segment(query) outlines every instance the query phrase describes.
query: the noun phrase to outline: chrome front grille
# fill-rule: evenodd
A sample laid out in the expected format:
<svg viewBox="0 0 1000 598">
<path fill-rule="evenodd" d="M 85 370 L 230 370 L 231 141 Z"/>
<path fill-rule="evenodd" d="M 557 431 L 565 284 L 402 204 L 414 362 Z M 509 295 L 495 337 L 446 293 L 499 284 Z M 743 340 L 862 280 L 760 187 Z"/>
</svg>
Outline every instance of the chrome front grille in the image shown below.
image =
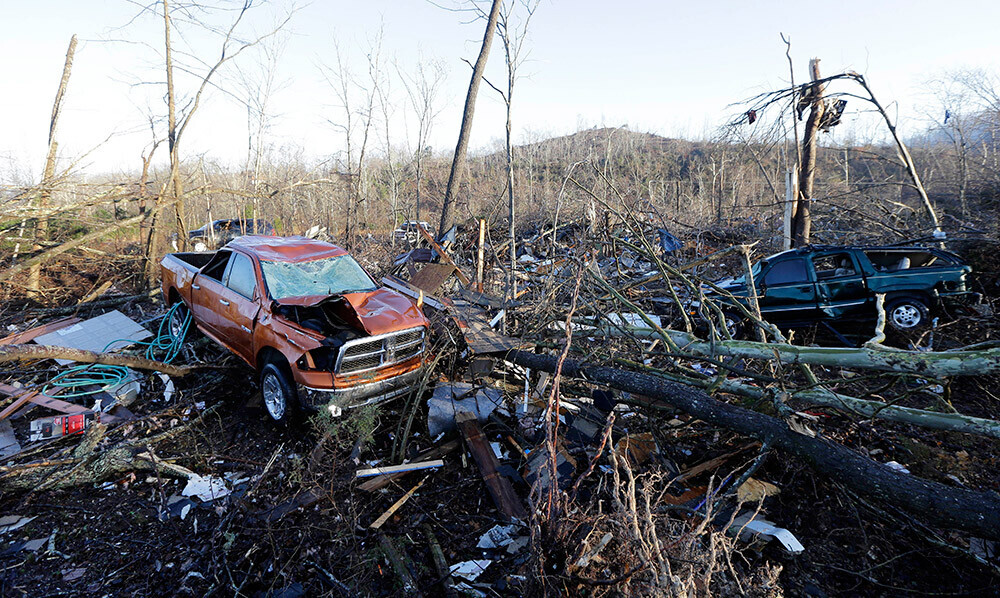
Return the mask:
<svg viewBox="0 0 1000 598">
<path fill-rule="evenodd" d="M 423 326 L 396 332 L 349 341 L 343 345 L 338 356 L 335 372 L 339 374 L 354 374 L 405 361 L 421 354 L 424 349 L 426 330 Z"/>
</svg>

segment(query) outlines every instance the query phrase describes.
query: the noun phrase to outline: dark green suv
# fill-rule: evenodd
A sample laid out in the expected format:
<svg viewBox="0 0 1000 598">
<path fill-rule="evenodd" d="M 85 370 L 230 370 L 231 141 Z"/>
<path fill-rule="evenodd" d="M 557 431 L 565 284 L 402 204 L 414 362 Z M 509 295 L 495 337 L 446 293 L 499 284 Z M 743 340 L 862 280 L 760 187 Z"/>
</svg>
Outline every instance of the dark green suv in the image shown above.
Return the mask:
<svg viewBox="0 0 1000 598">
<path fill-rule="evenodd" d="M 806 246 L 767 257 L 753 266 L 752 273 L 763 318 L 781 327 L 794 327 L 826 322 L 875 320 L 876 316 L 876 294 L 884 294 L 888 324 L 905 331 L 928 323 L 930 311 L 944 304 L 966 303 L 979 296 L 966 290 L 966 277 L 972 270 L 957 255 L 939 249 L 919 247 Z M 745 303 L 748 293 L 745 276 L 721 281 L 716 284 Z"/>
</svg>

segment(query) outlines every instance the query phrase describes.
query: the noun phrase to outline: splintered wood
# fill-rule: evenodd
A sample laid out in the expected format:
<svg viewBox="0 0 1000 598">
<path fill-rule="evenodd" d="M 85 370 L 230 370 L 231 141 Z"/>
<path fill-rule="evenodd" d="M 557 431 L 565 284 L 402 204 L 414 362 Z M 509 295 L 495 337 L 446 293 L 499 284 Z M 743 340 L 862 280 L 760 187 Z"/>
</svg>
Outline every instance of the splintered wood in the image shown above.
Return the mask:
<svg viewBox="0 0 1000 598">
<path fill-rule="evenodd" d="M 468 449 L 480 470 L 481 474 L 498 509 L 509 519 L 515 519 L 526 520 L 527 512 L 514 490 L 509 481 L 498 473 L 498 462 L 492 448 L 483 433 L 474 414 L 465 412 L 456 413 L 456 421 L 459 429 L 465 439 Z"/>
</svg>

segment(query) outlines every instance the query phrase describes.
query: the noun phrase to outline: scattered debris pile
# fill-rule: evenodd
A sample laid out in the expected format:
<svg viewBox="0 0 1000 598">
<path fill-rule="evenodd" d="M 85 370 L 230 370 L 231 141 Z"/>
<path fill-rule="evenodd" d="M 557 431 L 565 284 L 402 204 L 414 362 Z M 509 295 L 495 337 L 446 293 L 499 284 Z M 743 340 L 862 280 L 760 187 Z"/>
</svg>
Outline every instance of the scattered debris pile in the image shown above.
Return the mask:
<svg viewBox="0 0 1000 598">
<path fill-rule="evenodd" d="M 1000 368 L 995 322 L 966 327 L 942 325 L 907 336 L 864 332 L 874 340 L 859 347 L 830 346 L 822 331 L 782 331 L 745 308 L 746 340 L 734 337 L 710 292 L 714 279 L 748 272 L 753 245 L 696 253 L 662 224 L 617 213 L 597 235 L 581 222 L 543 228 L 518 240 L 516 264 L 509 264 L 509 245 L 488 243 L 485 227 L 436 239 L 420 228 L 421 240 L 390 263 L 381 282 L 420 304 L 433 325 L 433 367 L 408 395 L 334 416 L 322 411 L 291 434 L 266 425 L 259 393 L 242 364 L 205 339 L 183 343 L 160 326 L 165 314 L 131 320 L 124 311 L 19 325 L 0 344 L 4 398 L 0 415 L 0 480 L 5 596 L 51 592 L 148 594 L 169 586 L 179 593 L 263 596 L 345 595 L 735 595 L 771 596 L 918 588 L 944 566 L 954 573 L 939 591 L 974 593 L 995 584 L 1000 570 L 999 424 L 991 384 Z M 92 364 L 71 369 L 53 359 Z"/>
</svg>

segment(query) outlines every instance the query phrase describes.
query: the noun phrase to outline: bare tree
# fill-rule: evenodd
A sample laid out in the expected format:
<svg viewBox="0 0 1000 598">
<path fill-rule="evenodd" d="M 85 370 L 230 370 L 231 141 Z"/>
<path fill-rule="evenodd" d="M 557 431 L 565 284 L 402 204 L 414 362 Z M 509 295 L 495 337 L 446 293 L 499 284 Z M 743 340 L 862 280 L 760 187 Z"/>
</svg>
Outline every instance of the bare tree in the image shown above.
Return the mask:
<svg viewBox="0 0 1000 598">
<path fill-rule="evenodd" d="M 434 121 L 444 107 L 437 101 L 447 74 L 444 64 L 437 60 L 426 62 L 419 60 L 414 73 L 407 75 L 397 68 L 411 107 L 416 117 L 417 125 L 416 147 L 413 153 L 413 161 L 415 169 L 415 219 L 420 222 L 421 210 L 421 185 L 423 172 L 422 168 L 427 154 L 427 147 Z"/>
<path fill-rule="evenodd" d="M 518 77 L 518 69 L 526 58 L 525 43 L 529 24 L 540 0 L 509 0 L 502 5 L 497 21 L 498 34 L 503 44 L 507 79 L 506 91 L 502 91 L 487 80 L 488 84 L 499 93 L 505 103 L 505 150 L 509 222 L 508 237 L 510 264 L 507 283 L 507 296 L 512 299 L 516 292 L 514 272 L 516 261 L 516 251 L 514 171 L 514 161 L 512 139 L 512 103 L 515 84 Z"/>
<path fill-rule="evenodd" d="M 485 68 L 493 38 L 502 0 L 493 0 L 482 42 L 480 52 L 474 67 L 465 103 L 461 128 L 452 163 L 443 204 L 439 230 L 443 233 L 449 230 L 454 224 L 454 205 L 463 173 L 468 145 L 479 87 Z"/>
<path fill-rule="evenodd" d="M 185 111 L 178 115 L 178 91 L 174 85 L 175 65 L 175 49 L 171 39 L 172 24 L 174 19 L 171 12 L 176 9 L 187 21 L 203 26 L 208 26 L 197 17 L 209 8 L 200 4 L 182 4 L 172 8 L 167 0 L 160 0 L 164 25 L 164 54 L 166 73 L 166 99 L 168 111 L 167 136 L 170 164 L 170 192 L 174 208 L 175 224 L 179 248 L 184 250 L 187 238 L 184 211 L 184 186 L 180 171 L 180 142 L 214 77 L 224 65 L 248 49 L 273 36 L 285 26 L 292 16 L 291 11 L 270 31 L 251 40 L 242 40 L 237 34 L 237 29 L 249 11 L 262 3 L 255 0 L 243 0 L 229 26 L 221 32 L 222 40 L 218 58 L 212 64 L 199 61 L 205 70 L 197 76 L 199 83 Z M 183 70 L 190 74 L 198 67 L 184 65 Z"/>
<path fill-rule="evenodd" d="M 378 73 L 380 69 L 382 35 L 381 30 L 372 41 L 368 50 L 368 78 L 362 81 L 352 71 L 345 54 L 338 43 L 334 44 L 336 64 L 332 66 L 320 64 L 321 72 L 337 98 L 344 119 L 340 122 L 328 120 L 331 125 L 343 133 L 345 142 L 345 164 L 349 181 L 349 188 L 344 231 L 344 243 L 350 248 L 356 229 L 357 206 L 364 200 L 362 191 L 366 156 L 370 134 L 373 124 L 375 103 L 378 96 Z"/>
</svg>

